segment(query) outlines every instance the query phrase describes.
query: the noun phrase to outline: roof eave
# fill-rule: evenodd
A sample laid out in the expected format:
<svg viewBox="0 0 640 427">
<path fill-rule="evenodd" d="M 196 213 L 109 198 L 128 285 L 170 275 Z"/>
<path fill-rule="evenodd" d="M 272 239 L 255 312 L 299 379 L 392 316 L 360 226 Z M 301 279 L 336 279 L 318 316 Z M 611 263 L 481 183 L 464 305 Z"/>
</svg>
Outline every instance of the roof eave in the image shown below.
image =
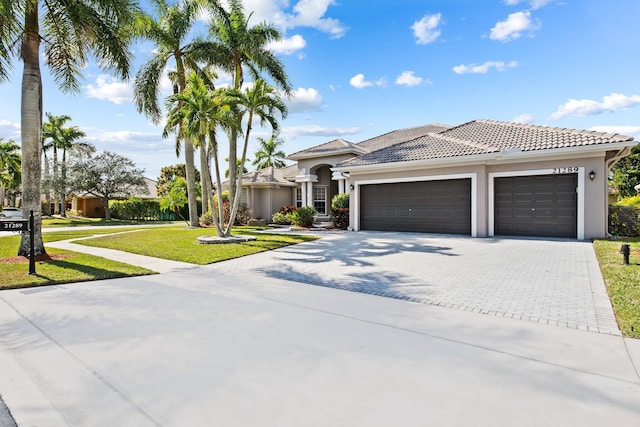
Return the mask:
<svg viewBox="0 0 640 427">
<path fill-rule="evenodd" d="M 352 154 L 357 156 L 368 153 L 365 149 L 344 148 L 346 149 L 330 150 L 332 151 L 313 153 L 306 154 L 300 153 L 295 153 L 287 157 L 287 159 L 297 161 L 307 159 L 327 157 L 331 157 L 346 154 Z"/>
<path fill-rule="evenodd" d="M 594 157 L 603 156 L 606 152 L 635 146 L 639 141 L 621 141 L 621 142 L 574 147 L 568 147 L 540 150 L 510 152 L 496 152 L 463 156 L 448 157 L 400 162 L 369 164 L 371 165 L 337 166 L 330 169 L 335 172 L 363 172 L 399 169 L 405 170 L 410 169 L 429 168 L 484 163 L 488 164 L 503 163 L 516 163 L 546 158 L 564 157 L 568 154 L 581 154 L 575 157 Z"/>
</svg>

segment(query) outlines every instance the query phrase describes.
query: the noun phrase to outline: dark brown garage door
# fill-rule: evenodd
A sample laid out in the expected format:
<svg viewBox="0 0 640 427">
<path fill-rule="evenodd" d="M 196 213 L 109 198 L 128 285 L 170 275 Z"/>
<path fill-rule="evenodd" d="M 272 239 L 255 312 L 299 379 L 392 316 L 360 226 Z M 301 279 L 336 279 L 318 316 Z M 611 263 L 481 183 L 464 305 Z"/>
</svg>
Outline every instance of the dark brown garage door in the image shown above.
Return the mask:
<svg viewBox="0 0 640 427">
<path fill-rule="evenodd" d="M 364 230 L 399 231 L 463 234 L 471 235 L 471 179 L 459 179 L 457 180 L 427 181 L 400 183 L 392 183 L 364 185 L 360 187 L 360 228 Z"/>
<path fill-rule="evenodd" d="M 496 235 L 509 235 L 577 238 L 577 174 L 568 175 L 550 175 L 496 178 L 495 183 L 495 221 L 494 226 Z"/>
</svg>

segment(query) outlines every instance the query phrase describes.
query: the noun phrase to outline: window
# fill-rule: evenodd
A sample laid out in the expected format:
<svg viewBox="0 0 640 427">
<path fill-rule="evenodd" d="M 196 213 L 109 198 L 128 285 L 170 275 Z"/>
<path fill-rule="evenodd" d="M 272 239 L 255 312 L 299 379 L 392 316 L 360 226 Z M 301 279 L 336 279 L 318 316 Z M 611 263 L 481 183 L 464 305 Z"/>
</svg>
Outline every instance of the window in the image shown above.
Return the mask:
<svg viewBox="0 0 640 427">
<path fill-rule="evenodd" d="M 327 213 L 326 207 L 327 189 L 326 187 L 314 186 L 313 189 L 313 205 L 317 212 L 321 215 L 326 215 Z"/>
<path fill-rule="evenodd" d="M 302 190 L 299 186 L 295 191 L 295 204 L 298 208 L 302 207 Z M 303 183 L 304 186 L 307 183 Z"/>
</svg>

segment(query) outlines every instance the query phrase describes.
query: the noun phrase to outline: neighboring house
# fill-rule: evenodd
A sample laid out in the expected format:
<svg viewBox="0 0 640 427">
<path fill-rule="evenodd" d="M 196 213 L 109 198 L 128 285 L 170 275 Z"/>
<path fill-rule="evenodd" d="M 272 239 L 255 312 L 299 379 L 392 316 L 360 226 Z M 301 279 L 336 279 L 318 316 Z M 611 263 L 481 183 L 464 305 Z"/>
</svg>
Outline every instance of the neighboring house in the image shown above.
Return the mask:
<svg viewBox="0 0 640 427">
<path fill-rule="evenodd" d="M 84 193 L 80 195 L 72 195 L 71 202 L 67 202 L 69 209 L 75 210 L 79 216 L 82 216 L 92 218 L 105 218 L 105 210 L 101 198 L 88 193 Z M 148 178 L 144 178 L 147 187 L 146 192 L 140 192 L 140 194 L 135 194 L 129 197 L 138 197 L 142 199 L 157 199 L 156 181 Z M 114 199 L 128 199 L 128 196 L 122 196 L 120 197 L 114 197 Z"/>
<path fill-rule="evenodd" d="M 448 233 L 483 237 L 501 235 L 582 238 L 604 237 L 607 233 L 608 171 L 617 161 L 627 155 L 636 143 L 631 136 L 483 120 L 475 120 L 458 126 L 432 125 L 398 130 L 355 144 L 339 139 L 292 154 L 288 158 L 298 163 L 283 170 L 281 188 L 288 182 L 290 200 L 270 199 L 271 209 L 255 194 L 247 201 L 252 212 L 276 212 L 281 205 L 315 206 L 319 213 L 319 220 L 329 219 L 331 197 L 340 192 L 350 192 L 350 227 L 354 230 L 374 230 Z M 252 183 L 244 182 L 243 187 L 258 191 L 257 183 L 268 181 L 261 170 Z"/>
</svg>

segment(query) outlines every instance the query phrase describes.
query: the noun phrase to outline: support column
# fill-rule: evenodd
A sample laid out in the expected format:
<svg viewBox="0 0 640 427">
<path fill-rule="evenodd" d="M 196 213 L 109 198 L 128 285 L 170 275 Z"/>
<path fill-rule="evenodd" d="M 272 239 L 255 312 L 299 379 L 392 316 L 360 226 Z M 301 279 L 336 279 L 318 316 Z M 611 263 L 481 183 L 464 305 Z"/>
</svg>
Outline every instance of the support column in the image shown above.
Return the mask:
<svg viewBox="0 0 640 427">
<path fill-rule="evenodd" d="M 309 181 L 306 183 L 307 187 L 307 202 L 306 206 L 313 206 L 313 182 L 311 181 Z"/>
</svg>

